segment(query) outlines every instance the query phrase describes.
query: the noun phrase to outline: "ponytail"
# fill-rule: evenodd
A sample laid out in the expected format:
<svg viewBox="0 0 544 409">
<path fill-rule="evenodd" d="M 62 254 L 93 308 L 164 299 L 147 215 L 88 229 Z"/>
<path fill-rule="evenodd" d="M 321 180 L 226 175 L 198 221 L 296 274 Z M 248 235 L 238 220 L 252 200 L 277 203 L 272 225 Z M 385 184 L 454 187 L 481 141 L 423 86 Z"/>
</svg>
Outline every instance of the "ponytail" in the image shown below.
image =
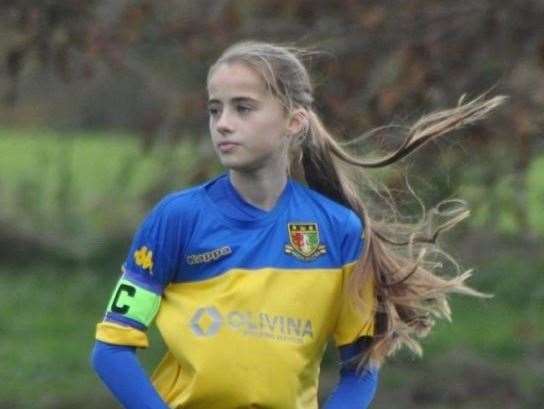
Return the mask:
<svg viewBox="0 0 544 409">
<path fill-rule="evenodd" d="M 417 354 L 423 353 L 417 339 L 426 336 L 434 325 L 434 318 L 452 319 L 446 294 L 454 292 L 479 297 L 488 296 L 466 286 L 465 282 L 471 275 L 470 271 L 463 272 L 452 278 L 443 278 L 435 272 L 441 268 L 440 263 L 429 260 L 431 255 L 440 254 L 457 265 L 452 258 L 438 247 L 437 240 L 441 233 L 448 230 L 467 217 L 469 212 L 460 200 L 452 200 L 443 202 L 424 214 L 423 220 L 416 224 L 372 220 L 353 182 L 364 176 L 361 168 L 376 168 L 388 166 L 407 156 L 428 142 L 464 125 L 476 122 L 505 101 L 505 97 L 499 96 L 486 100 L 481 96 L 474 100 L 451 109 L 424 116 L 410 128 L 401 146 L 394 153 L 375 161 L 364 161 L 350 154 L 334 139 L 313 110 L 308 110 L 309 125 L 298 156 L 305 180 L 309 187 L 350 208 L 361 218 L 364 226 L 364 249 L 347 286 L 348 296 L 360 307 L 368 301 L 361 298 L 360 289 L 364 287 L 366 280 L 373 280 L 377 298 L 377 305 L 375 313 L 375 332 L 368 350 L 359 360 L 360 367 L 370 363 L 379 367 L 385 359 L 404 345 Z M 344 169 L 348 165 L 359 170 L 351 180 Z M 447 220 L 436 226 L 436 216 L 442 217 Z"/>
<path fill-rule="evenodd" d="M 336 162 L 333 156 L 334 152 L 329 143 L 328 133 L 318 117 L 313 110 L 309 110 L 309 127 L 306 139 L 303 142 L 301 147 L 302 151 L 301 161 L 306 182 L 310 187 L 326 196 L 347 207 L 352 208 L 356 203 L 348 197 L 348 192 L 346 192 L 346 183 L 343 179 L 343 174 L 338 171 Z"/>
</svg>

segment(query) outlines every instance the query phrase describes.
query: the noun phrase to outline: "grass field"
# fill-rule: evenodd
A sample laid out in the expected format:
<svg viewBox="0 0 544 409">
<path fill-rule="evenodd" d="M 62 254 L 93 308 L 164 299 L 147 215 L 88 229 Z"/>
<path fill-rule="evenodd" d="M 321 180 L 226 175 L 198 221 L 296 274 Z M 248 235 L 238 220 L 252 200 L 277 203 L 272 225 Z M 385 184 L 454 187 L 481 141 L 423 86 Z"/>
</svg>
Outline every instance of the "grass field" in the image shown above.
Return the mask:
<svg viewBox="0 0 544 409">
<path fill-rule="evenodd" d="M 60 135 L 50 131 L 0 129 L 0 150 L 2 157 L 0 164 L 0 194 L 3 200 L 0 217 L 15 219 L 28 229 L 45 228 L 70 232 L 76 235 L 103 234 L 112 224 L 135 223 L 147 209 L 138 207 L 140 197 L 160 182 L 164 184 L 164 176 L 169 172 L 177 175 L 170 185 L 159 187 L 165 190 L 183 188 L 185 176 L 195 160 L 194 151 L 187 145 L 180 144 L 173 148 L 169 147 L 159 148 L 148 155 L 142 153 L 136 139 L 121 133 L 77 133 Z"/>
</svg>

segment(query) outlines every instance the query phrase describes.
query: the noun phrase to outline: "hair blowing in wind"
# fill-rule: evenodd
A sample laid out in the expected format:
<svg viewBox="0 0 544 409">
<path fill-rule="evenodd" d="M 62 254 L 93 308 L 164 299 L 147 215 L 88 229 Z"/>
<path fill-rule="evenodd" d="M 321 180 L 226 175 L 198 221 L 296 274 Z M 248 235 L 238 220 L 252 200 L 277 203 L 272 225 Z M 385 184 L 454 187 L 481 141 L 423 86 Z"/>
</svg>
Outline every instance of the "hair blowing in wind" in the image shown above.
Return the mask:
<svg viewBox="0 0 544 409">
<path fill-rule="evenodd" d="M 227 49 L 210 69 L 209 76 L 220 63 L 243 63 L 252 68 L 262 77 L 269 91 L 277 97 L 287 112 L 302 108 L 306 113 L 309 126 L 293 138 L 288 150 L 290 160 L 289 173 L 315 190 L 355 211 L 364 223 L 364 249 L 355 269 L 346 285 L 346 293 L 356 305 L 362 305 L 361 290 L 368 280 L 373 280 L 378 303 L 375 313 L 375 333 L 367 353 L 357 359 L 360 366 L 370 363 L 379 366 L 403 345 L 418 354 L 422 352 L 418 339 L 427 335 L 438 318 L 452 319 L 447 296 L 450 292 L 480 297 L 487 296 L 469 287 L 466 283 L 472 271 L 461 271 L 454 259 L 439 247 L 438 240 L 441 235 L 469 216 L 469 211 L 462 200 L 447 200 L 428 210 L 422 206 L 420 221 L 412 223 L 400 222 L 395 204 L 384 194 L 374 189 L 367 174 L 367 169 L 383 168 L 392 165 L 412 154 L 425 144 L 445 136 L 462 127 L 483 119 L 506 100 L 504 96 L 487 97 L 483 95 L 467 102 L 461 98 L 457 106 L 424 116 L 407 129 L 402 143 L 397 149 L 381 158 L 369 160 L 351 152 L 349 148 L 357 145 L 358 138 L 352 138 L 348 145 L 339 143 L 323 123 L 313 107 L 313 89 L 309 75 L 302 61 L 305 55 L 314 53 L 298 48 L 251 41 L 236 43 Z M 453 276 L 444 274 L 444 268 L 437 255 L 457 268 Z"/>
</svg>

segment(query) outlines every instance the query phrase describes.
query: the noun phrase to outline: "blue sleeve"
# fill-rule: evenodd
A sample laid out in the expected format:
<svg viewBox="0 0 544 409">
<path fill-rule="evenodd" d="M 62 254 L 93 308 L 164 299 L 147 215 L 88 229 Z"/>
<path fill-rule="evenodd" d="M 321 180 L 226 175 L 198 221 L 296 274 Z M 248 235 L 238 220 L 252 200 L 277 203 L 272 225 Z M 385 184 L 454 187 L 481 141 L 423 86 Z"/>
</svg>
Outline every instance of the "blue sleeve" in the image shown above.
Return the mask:
<svg viewBox="0 0 544 409">
<path fill-rule="evenodd" d="M 371 337 L 361 337 L 356 342 L 339 348 L 340 356 L 342 363 L 342 368 L 340 374 L 340 379 L 334 391 L 326 402 L 325 409 L 367 409 L 374 397 L 377 388 L 378 378 L 378 369 L 368 367 L 361 372 L 357 372 L 355 366 L 350 362 L 369 347 L 371 341 Z"/>
<path fill-rule="evenodd" d="M 168 407 L 161 398 L 153 386 L 138 359 L 134 347 L 114 345 L 96 341 L 91 356 L 91 363 L 93 368 L 117 400 L 121 403 L 124 408 L 131 409 L 168 409 Z"/>
<path fill-rule="evenodd" d="M 176 194 L 171 194 L 162 199 L 148 214 L 138 228 L 135 234 L 127 256 L 122 267 L 123 273 L 109 303 L 104 320 L 128 326 L 141 331 L 145 331 L 157 312 L 163 290 L 171 281 L 175 275 L 182 249 L 183 232 L 181 219 L 183 215 L 179 200 L 176 200 Z M 121 338 L 106 339 L 102 331 L 99 340 L 115 344 L 121 344 Z M 119 297 L 124 298 L 125 302 L 121 302 L 122 309 L 116 308 L 115 302 Z M 134 316 L 133 311 L 145 312 L 144 316 Z M 128 286 L 131 292 L 125 291 Z M 131 301 L 132 305 L 125 301 Z M 131 342 L 125 345 L 133 345 Z"/>
<path fill-rule="evenodd" d="M 160 294 L 165 286 L 169 283 L 175 274 L 176 268 L 179 264 L 178 258 L 183 247 L 183 235 L 182 222 L 183 212 L 180 206 L 180 201 L 176 199 L 176 194 L 171 194 L 160 201 L 141 223 L 136 232 L 126 259 L 123 265 L 123 270 L 137 281 L 150 287 L 155 292 Z"/>
<path fill-rule="evenodd" d="M 325 404 L 325 409 L 364 409 L 368 408 L 374 397 L 377 386 L 378 374 L 378 369 L 367 369 L 358 374 L 353 370 L 342 370 L 340 379 L 335 389 Z"/>
<path fill-rule="evenodd" d="M 341 248 L 343 260 L 343 264 L 354 262 L 360 258 L 364 245 L 363 237 L 364 227 L 358 215 L 352 211 L 350 211 L 347 218 L 345 226 L 344 234 L 341 241 Z"/>
</svg>

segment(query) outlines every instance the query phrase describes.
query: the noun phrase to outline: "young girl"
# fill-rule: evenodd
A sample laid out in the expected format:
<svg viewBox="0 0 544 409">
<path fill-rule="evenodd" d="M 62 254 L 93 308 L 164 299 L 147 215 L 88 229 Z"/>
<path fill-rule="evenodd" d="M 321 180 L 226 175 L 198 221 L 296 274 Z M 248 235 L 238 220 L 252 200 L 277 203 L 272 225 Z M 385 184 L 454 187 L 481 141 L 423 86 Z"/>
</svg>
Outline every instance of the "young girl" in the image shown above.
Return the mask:
<svg viewBox="0 0 544 409">
<path fill-rule="evenodd" d="M 97 325 L 96 342 L 92 356 L 93 367 L 117 399 L 127 408 L 317 408 L 317 392 L 320 363 L 328 340 L 332 337 L 339 349 L 342 364 L 339 383 L 324 407 L 329 408 L 366 408 L 374 397 L 378 369 L 385 357 L 404 344 L 416 350 L 420 348 L 412 337 L 427 333 L 432 325 L 431 315 L 450 317 L 445 293 L 452 291 L 480 295 L 463 284 L 468 272 L 448 281 L 434 274 L 424 252 L 435 247 L 434 238 L 421 234 L 424 228 L 374 222 L 345 171 L 348 164 L 354 167 L 380 167 L 396 161 L 425 143 L 461 125 L 479 119 L 503 100 L 497 97 L 488 101 L 478 100 L 422 119 L 411 129 L 403 146 L 391 156 L 369 164 L 347 153 L 327 131 L 313 107 L 313 88 L 296 49 L 266 43 L 242 42 L 229 47 L 209 70 L 207 84 L 209 99 L 209 126 L 214 150 L 228 172 L 199 186 L 166 196 L 149 214 L 137 231 L 103 321 Z M 134 351 L 148 346 L 146 330 L 154 320 L 169 350 L 149 380 Z M 438 234 L 466 216 L 465 211 L 453 212 L 451 220 L 435 228 Z"/>
</svg>

